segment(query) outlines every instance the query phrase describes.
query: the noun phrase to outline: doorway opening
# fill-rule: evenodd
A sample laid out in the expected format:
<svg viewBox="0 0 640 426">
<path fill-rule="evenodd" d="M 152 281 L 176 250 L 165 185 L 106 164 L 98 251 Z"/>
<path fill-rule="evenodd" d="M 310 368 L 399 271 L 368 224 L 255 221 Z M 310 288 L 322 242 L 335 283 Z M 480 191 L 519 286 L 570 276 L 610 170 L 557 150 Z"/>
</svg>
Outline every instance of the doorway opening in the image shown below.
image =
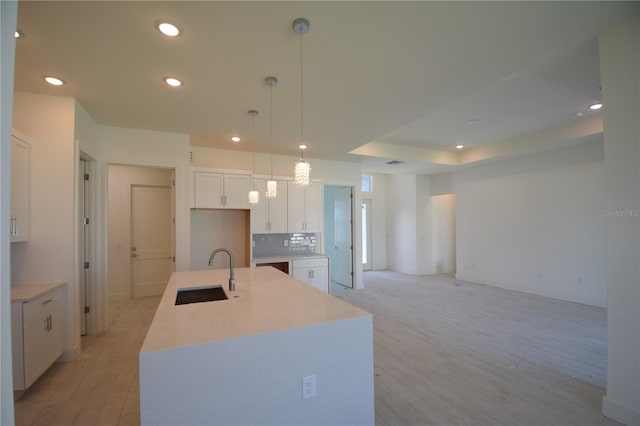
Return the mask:
<svg viewBox="0 0 640 426">
<path fill-rule="evenodd" d="M 107 287 L 109 301 L 127 300 L 138 297 L 157 296 L 163 293 L 170 276 L 175 269 L 175 200 L 174 169 L 156 167 L 140 166 L 108 165 L 108 223 L 107 227 L 108 243 Z"/>
<path fill-rule="evenodd" d="M 325 232 L 324 241 L 325 253 L 330 257 L 330 281 L 353 289 L 353 217 L 352 213 L 353 191 L 352 186 L 343 186 L 325 185 L 324 190 L 325 207 L 324 218 L 324 228 Z"/>
</svg>

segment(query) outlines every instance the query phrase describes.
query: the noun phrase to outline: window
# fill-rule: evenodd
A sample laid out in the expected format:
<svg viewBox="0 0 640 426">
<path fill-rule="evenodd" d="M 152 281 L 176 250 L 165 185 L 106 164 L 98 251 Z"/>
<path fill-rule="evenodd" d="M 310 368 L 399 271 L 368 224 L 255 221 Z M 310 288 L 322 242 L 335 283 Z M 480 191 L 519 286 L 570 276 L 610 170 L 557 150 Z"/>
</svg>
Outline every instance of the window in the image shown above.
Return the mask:
<svg viewBox="0 0 640 426">
<path fill-rule="evenodd" d="M 362 192 L 372 192 L 372 183 L 373 177 L 369 175 L 363 175 L 362 178 Z"/>
</svg>

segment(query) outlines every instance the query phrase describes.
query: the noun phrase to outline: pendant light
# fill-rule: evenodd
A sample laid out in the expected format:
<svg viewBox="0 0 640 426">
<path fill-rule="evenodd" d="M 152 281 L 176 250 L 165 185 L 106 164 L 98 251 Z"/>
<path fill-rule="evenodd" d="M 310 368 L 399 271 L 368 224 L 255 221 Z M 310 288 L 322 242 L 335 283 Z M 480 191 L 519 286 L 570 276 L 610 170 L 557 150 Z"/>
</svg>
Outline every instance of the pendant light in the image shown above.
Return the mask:
<svg viewBox="0 0 640 426">
<path fill-rule="evenodd" d="M 310 24 L 308 20 L 304 18 L 297 18 L 293 24 L 293 28 L 296 33 L 300 35 L 300 143 L 299 147 L 301 151 L 301 159 L 295 163 L 294 170 L 294 186 L 307 186 L 310 182 L 310 172 L 311 168 L 309 162 L 304 160 L 304 149 L 306 149 L 306 145 L 304 143 L 303 120 L 303 64 L 302 35 L 308 32 L 310 28 Z"/>
<path fill-rule="evenodd" d="M 254 110 L 247 111 L 252 118 L 252 139 L 253 161 L 253 173 L 251 177 L 251 188 L 248 194 L 248 200 L 249 204 L 259 204 L 259 192 L 255 188 L 255 118 L 258 114 L 258 111 Z"/>
<path fill-rule="evenodd" d="M 276 77 L 269 76 L 265 78 L 265 82 L 270 88 L 270 172 L 271 178 L 267 182 L 267 187 L 266 198 L 277 198 L 277 183 L 273 177 L 273 86 L 277 85 L 278 81 Z"/>
</svg>

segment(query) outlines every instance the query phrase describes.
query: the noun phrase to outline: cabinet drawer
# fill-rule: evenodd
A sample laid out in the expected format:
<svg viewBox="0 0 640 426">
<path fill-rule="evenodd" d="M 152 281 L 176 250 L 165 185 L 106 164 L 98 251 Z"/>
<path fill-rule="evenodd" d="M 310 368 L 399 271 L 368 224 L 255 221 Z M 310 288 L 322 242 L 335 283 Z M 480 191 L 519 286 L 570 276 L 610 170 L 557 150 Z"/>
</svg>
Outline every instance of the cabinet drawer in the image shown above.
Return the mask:
<svg viewBox="0 0 640 426">
<path fill-rule="evenodd" d="M 319 257 L 321 258 L 317 258 L 295 259 L 293 261 L 293 268 L 307 268 L 320 267 L 324 267 L 328 266 L 328 258 L 324 257 Z"/>
<path fill-rule="evenodd" d="M 59 290 L 55 289 L 40 296 L 30 301 L 23 304 L 23 318 L 25 321 L 43 314 L 59 304 L 60 300 Z"/>
</svg>

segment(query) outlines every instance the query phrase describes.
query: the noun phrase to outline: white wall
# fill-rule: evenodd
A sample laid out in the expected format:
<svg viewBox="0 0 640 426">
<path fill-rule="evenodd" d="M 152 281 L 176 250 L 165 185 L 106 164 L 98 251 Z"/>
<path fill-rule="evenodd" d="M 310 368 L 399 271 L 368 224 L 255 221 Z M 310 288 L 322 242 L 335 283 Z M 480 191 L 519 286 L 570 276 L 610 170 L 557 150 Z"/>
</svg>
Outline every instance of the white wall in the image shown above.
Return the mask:
<svg viewBox="0 0 640 426">
<path fill-rule="evenodd" d="M 387 175 L 386 183 L 387 191 L 386 203 L 387 211 L 387 264 L 389 269 L 404 273 L 416 275 L 417 271 L 417 217 L 416 176 L 406 175 Z"/>
<path fill-rule="evenodd" d="M 455 194 L 444 194 L 431 196 L 431 214 L 433 219 L 432 228 L 432 246 L 431 250 L 435 273 L 451 273 L 455 272 L 456 263 L 455 228 L 455 216 L 456 198 Z"/>
<path fill-rule="evenodd" d="M 463 280 L 598 306 L 606 306 L 604 190 L 603 142 L 590 142 L 571 147 L 478 167 L 455 173 L 456 215 L 457 278 Z"/>
<path fill-rule="evenodd" d="M 600 57 L 602 88 L 604 106 L 604 147 L 606 190 L 606 209 L 623 214 L 606 217 L 607 234 L 606 253 L 608 260 L 606 278 L 608 282 L 607 294 L 608 310 L 607 320 L 608 328 L 607 389 L 603 404 L 603 414 L 625 424 L 640 425 L 640 243 L 638 214 L 640 208 L 640 22 L 640 14 L 600 34 Z"/>
<path fill-rule="evenodd" d="M 372 176 L 372 192 L 362 194 L 363 198 L 371 199 L 371 209 L 372 207 L 371 217 L 372 259 L 372 270 L 379 270 L 387 268 L 387 228 L 386 197 L 386 175 L 382 174 L 374 174 L 364 173 Z"/>
<path fill-rule="evenodd" d="M 221 209 L 217 210 L 209 209 L 191 209 L 191 270 L 209 269 L 208 261 L 211 254 L 216 248 L 223 247 L 228 248 L 234 253 L 234 267 L 250 267 L 249 256 L 249 223 L 250 219 L 248 210 Z M 212 269 L 229 268 L 229 259 L 225 252 L 215 256 Z"/>
<path fill-rule="evenodd" d="M 15 92 L 13 125 L 16 129 L 31 138 L 30 215 L 30 240 L 23 243 L 14 243 L 11 248 L 12 284 L 55 281 L 66 281 L 63 309 L 63 346 L 65 359 L 74 359 L 80 351 L 79 295 L 76 278 L 76 263 L 75 249 L 76 227 L 74 221 L 76 214 L 75 203 L 76 174 L 75 143 L 74 139 L 75 101 L 71 98 L 58 97 L 19 92 Z"/>
<path fill-rule="evenodd" d="M 422 275 L 453 272 L 455 259 L 455 214 L 454 209 L 455 197 L 443 195 L 432 196 L 432 177 L 424 175 L 387 175 L 386 181 L 387 253 L 387 265 L 389 269 L 413 275 Z"/>
<path fill-rule="evenodd" d="M 108 206 L 107 215 L 108 219 L 107 226 L 108 246 L 107 255 L 108 261 L 107 272 L 108 282 L 107 287 L 109 300 L 128 300 L 131 296 L 131 185 L 140 185 L 171 186 L 173 173 L 171 169 L 156 167 L 141 167 L 114 165 L 108 165 Z"/>
<path fill-rule="evenodd" d="M 189 249 L 189 192 L 190 184 L 189 161 L 189 144 L 188 135 L 154 131 L 104 126 L 98 126 L 97 133 L 97 155 L 99 159 L 99 174 L 103 183 L 99 191 L 103 194 L 100 206 L 101 210 L 106 214 L 107 206 L 107 191 L 106 184 L 107 168 L 109 164 L 134 165 L 160 167 L 175 169 L 176 235 L 176 271 L 189 270 L 190 266 Z M 106 228 L 106 222 L 103 220 L 101 232 L 104 253 L 107 249 Z"/>
<path fill-rule="evenodd" d="M 17 2 L 1 1 L 0 6 L 0 142 L 0 223 L 4 224 L 8 223 L 10 216 L 10 180 L 13 85 L 15 49 L 15 39 L 12 35 L 16 28 Z M 10 281 L 9 231 L 8 226 L 0 226 L 0 346 L 3 350 L 0 356 L 0 425 L 14 425 L 12 362 L 11 346 Z"/>
</svg>

